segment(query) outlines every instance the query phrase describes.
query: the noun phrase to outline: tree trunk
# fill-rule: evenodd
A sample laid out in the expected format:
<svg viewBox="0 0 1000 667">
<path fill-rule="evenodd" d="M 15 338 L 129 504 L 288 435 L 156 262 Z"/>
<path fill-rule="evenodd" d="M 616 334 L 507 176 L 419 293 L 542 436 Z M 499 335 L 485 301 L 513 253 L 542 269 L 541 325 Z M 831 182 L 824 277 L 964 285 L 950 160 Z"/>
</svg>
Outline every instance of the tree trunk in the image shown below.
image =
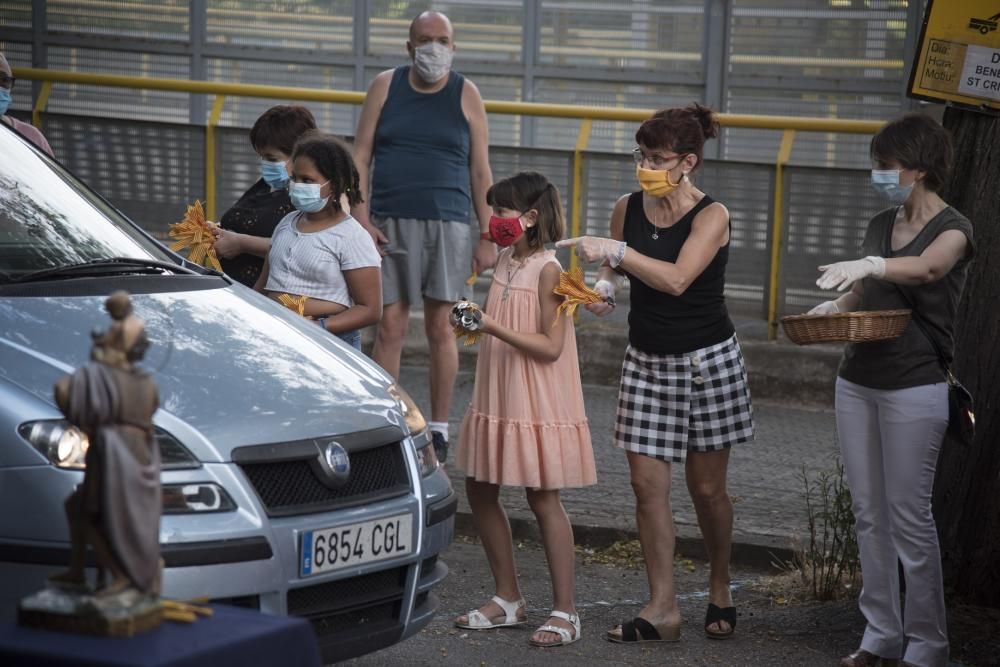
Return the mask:
<svg viewBox="0 0 1000 667">
<path fill-rule="evenodd" d="M 970 268 L 956 323 L 955 373 L 974 395 L 977 432 L 975 442 L 968 448 L 955 441 L 946 441 L 940 456 L 934 494 L 934 509 L 940 534 L 946 586 L 967 601 L 1000 608 L 1000 431 L 1000 254 L 1000 117 L 950 108 L 944 114 L 944 124 L 954 135 L 956 154 L 955 168 L 943 195 L 946 201 L 972 221 L 977 255 Z"/>
</svg>

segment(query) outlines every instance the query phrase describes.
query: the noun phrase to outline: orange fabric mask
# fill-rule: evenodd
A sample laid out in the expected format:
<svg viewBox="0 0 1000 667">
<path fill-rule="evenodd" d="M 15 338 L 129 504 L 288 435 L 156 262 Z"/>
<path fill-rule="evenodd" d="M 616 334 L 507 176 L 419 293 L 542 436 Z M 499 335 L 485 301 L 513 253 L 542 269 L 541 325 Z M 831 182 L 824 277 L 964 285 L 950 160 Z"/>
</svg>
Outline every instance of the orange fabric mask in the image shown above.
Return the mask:
<svg viewBox="0 0 1000 667">
<path fill-rule="evenodd" d="M 668 171 L 646 169 L 637 164 L 636 169 L 636 176 L 643 191 L 654 197 L 665 197 L 677 188 L 680 184 L 680 179 L 677 183 L 671 182 Z"/>
</svg>

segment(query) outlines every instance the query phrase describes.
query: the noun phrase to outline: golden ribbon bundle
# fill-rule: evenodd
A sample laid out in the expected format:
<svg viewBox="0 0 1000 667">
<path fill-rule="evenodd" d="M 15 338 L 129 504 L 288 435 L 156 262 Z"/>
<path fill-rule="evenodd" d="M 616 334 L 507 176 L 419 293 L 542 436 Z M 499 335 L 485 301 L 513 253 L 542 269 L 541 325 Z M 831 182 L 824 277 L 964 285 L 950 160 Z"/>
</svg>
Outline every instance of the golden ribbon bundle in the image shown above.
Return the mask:
<svg viewBox="0 0 1000 667">
<path fill-rule="evenodd" d="M 196 200 L 193 204 L 188 206 L 182 221 L 169 225 L 169 236 L 177 240 L 169 247 L 173 251 L 178 251 L 189 247 L 188 260 L 219 271 L 222 270 L 214 248 L 215 238 L 214 230 L 217 226 L 206 220 L 203 207 L 200 201 Z"/>
<path fill-rule="evenodd" d="M 198 616 L 210 617 L 214 614 L 214 610 L 209 607 L 173 600 L 161 599 L 160 603 L 162 610 L 163 618 L 170 621 L 192 623 L 196 621 Z"/>
<path fill-rule="evenodd" d="M 558 286 L 554 289 L 554 293 L 565 298 L 557 308 L 556 321 L 560 315 L 564 313 L 570 316 L 574 314 L 578 305 L 600 303 L 604 300 L 599 293 L 586 286 L 582 270 L 578 268 L 571 271 L 565 271 L 560 274 Z"/>
<path fill-rule="evenodd" d="M 282 293 L 276 299 L 284 306 L 295 312 L 301 316 L 305 317 L 305 305 L 308 297 L 304 295 L 299 296 L 295 296 L 286 293 Z"/>
</svg>

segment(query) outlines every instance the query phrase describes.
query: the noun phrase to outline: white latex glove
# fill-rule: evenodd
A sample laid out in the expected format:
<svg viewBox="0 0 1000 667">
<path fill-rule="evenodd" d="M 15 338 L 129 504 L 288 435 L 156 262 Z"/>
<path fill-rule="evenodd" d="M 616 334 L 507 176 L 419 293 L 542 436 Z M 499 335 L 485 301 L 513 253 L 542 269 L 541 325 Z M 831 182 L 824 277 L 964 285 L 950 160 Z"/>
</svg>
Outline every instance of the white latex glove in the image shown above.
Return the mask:
<svg viewBox="0 0 1000 667">
<path fill-rule="evenodd" d="M 826 301 L 819 304 L 808 311 L 807 315 L 827 315 L 841 312 L 836 301 L 830 301 Z"/>
<path fill-rule="evenodd" d="M 617 267 L 624 255 L 626 245 L 624 241 L 618 241 L 608 238 L 587 236 L 559 240 L 555 245 L 559 247 L 575 246 L 575 251 L 578 257 L 589 263 L 607 260 L 612 269 Z"/>
<path fill-rule="evenodd" d="M 862 259 L 835 263 L 818 267 L 823 274 L 816 282 L 817 286 L 823 289 L 831 289 L 836 287 L 838 291 L 843 291 L 856 281 L 871 276 L 881 279 L 885 273 L 885 259 L 877 256 L 869 256 Z"/>
<path fill-rule="evenodd" d="M 613 283 L 607 280 L 601 279 L 595 284 L 594 290 L 605 300 L 599 303 L 585 305 L 586 310 L 599 317 L 606 315 L 615 309 L 615 287 Z"/>
</svg>

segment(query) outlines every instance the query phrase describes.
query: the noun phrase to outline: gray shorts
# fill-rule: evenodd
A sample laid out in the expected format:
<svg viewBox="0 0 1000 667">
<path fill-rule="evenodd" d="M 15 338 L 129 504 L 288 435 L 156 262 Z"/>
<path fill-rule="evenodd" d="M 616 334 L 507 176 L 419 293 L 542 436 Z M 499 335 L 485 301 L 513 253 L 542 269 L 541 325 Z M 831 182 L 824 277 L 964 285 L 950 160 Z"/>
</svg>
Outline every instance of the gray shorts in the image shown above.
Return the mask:
<svg viewBox="0 0 1000 667">
<path fill-rule="evenodd" d="M 373 216 L 371 221 L 389 240 L 382 263 L 383 303 L 390 304 L 400 301 L 418 305 L 425 298 L 448 302 L 455 302 L 469 290 L 465 283 L 470 274 L 472 235 L 475 226 L 466 222 L 397 218 L 384 218 Z"/>
</svg>

